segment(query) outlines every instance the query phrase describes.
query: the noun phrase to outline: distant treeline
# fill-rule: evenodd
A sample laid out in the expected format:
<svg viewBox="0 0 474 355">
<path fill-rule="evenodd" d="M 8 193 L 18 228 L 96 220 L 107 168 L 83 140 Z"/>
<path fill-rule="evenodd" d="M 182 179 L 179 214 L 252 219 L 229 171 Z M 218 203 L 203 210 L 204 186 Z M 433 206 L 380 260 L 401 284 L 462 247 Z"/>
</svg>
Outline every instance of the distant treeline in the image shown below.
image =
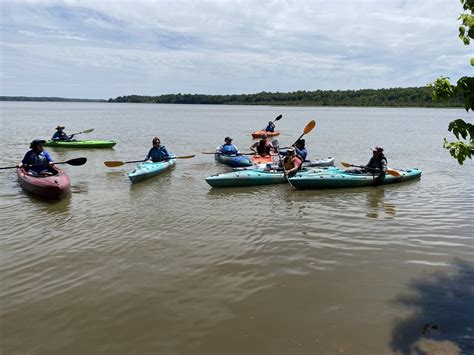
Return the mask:
<svg viewBox="0 0 474 355">
<path fill-rule="evenodd" d="M 0 96 L 0 101 L 21 101 L 52 102 L 106 102 L 106 100 L 94 99 L 86 99 L 72 98 L 50 97 L 36 97 L 14 96 Z"/>
<path fill-rule="evenodd" d="M 184 94 L 170 94 L 155 96 L 147 96 L 137 95 L 121 96 L 114 99 L 110 98 L 107 102 L 146 103 L 189 104 L 224 104 L 247 105 L 273 105 L 296 106 L 377 106 L 400 107 L 463 107 L 463 98 L 460 96 L 448 101 L 433 101 L 431 95 L 431 89 L 427 87 L 413 87 L 411 88 L 367 89 L 356 90 L 300 91 L 285 93 L 262 92 L 254 94 L 226 95 Z"/>
</svg>

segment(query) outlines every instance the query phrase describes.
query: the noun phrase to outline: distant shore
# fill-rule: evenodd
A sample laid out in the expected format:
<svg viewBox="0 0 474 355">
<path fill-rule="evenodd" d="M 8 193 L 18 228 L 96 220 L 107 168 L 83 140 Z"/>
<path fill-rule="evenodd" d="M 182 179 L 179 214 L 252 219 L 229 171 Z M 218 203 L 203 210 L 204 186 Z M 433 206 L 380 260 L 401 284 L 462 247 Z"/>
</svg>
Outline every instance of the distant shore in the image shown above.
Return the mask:
<svg viewBox="0 0 474 355">
<path fill-rule="evenodd" d="M 111 98 L 107 100 L 52 97 L 0 96 L 0 101 L 25 101 L 48 102 L 94 102 L 127 103 L 179 104 L 233 105 L 259 105 L 282 106 L 313 106 L 318 107 L 322 106 L 363 107 L 422 107 L 445 108 L 462 108 L 464 104 L 462 96 L 446 101 L 432 101 L 430 87 L 412 87 L 409 88 L 367 89 L 353 90 L 330 90 L 300 91 L 285 93 L 262 92 L 254 94 L 216 95 L 196 94 L 169 94 L 153 96 L 139 95 L 130 95 Z"/>
</svg>

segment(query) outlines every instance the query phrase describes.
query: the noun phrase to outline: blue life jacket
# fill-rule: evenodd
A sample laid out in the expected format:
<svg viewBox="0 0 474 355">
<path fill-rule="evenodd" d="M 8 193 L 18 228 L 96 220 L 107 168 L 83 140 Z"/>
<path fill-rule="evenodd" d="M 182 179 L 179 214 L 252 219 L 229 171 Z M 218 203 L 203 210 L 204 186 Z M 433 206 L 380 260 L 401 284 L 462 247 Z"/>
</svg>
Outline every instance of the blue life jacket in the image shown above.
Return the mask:
<svg viewBox="0 0 474 355">
<path fill-rule="evenodd" d="M 266 128 L 265 127 L 265 131 L 270 132 L 274 132 L 275 126 L 273 123 L 272 124 L 268 124 Z"/>
<path fill-rule="evenodd" d="M 234 155 L 238 154 L 238 150 L 236 146 L 232 144 L 223 144 L 219 149 L 222 154 L 227 155 Z"/>
<path fill-rule="evenodd" d="M 36 166 L 27 167 L 27 170 L 32 170 L 37 173 L 40 173 L 45 170 L 49 169 L 49 163 L 52 162 L 52 159 L 48 153 L 44 151 L 38 154 L 35 150 L 29 150 L 25 155 L 22 161 L 22 165 L 34 165 Z"/>
<path fill-rule="evenodd" d="M 165 146 L 161 146 L 158 148 L 152 147 L 149 152 L 145 159 L 146 160 L 150 159 L 154 162 L 158 162 L 171 157 L 167 150 Z"/>
<path fill-rule="evenodd" d="M 306 148 L 301 149 L 295 148 L 296 154 L 302 158 L 303 160 L 304 161 L 305 161 L 308 153 L 307 152 Z"/>
<path fill-rule="evenodd" d="M 58 131 L 52 136 L 52 140 L 55 141 L 65 141 L 70 140 L 72 139 L 74 135 L 68 136 L 64 131 L 60 132 Z"/>
</svg>

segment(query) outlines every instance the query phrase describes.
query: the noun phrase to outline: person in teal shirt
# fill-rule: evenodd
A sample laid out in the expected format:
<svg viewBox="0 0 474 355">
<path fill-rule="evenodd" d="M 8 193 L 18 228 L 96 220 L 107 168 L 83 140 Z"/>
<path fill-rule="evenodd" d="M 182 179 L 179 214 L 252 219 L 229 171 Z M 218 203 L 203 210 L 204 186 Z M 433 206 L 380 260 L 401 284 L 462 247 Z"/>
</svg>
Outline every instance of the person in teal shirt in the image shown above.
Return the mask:
<svg viewBox="0 0 474 355">
<path fill-rule="evenodd" d="M 155 137 L 152 141 L 153 146 L 149 151 L 146 157 L 145 156 L 145 161 L 158 162 L 165 160 L 167 160 L 171 158 L 171 156 L 164 145 L 162 146 L 159 138 Z"/>
</svg>

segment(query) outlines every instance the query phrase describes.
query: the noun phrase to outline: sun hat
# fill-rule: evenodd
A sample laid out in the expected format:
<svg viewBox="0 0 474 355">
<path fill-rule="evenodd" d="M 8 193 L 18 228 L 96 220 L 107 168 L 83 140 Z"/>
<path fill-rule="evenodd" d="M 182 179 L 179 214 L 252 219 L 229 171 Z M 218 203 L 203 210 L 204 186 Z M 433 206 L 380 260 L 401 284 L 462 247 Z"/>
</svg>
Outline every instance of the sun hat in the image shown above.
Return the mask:
<svg viewBox="0 0 474 355">
<path fill-rule="evenodd" d="M 372 148 L 372 151 L 377 152 L 383 152 L 384 150 L 383 148 L 379 146 L 376 146 Z"/>
<path fill-rule="evenodd" d="M 46 142 L 45 140 L 41 139 L 37 139 L 33 140 L 30 144 L 30 149 L 31 149 L 39 145 L 40 144 L 45 144 Z"/>
<path fill-rule="evenodd" d="M 232 138 L 227 136 L 228 137 L 225 137 L 224 141 L 232 141 L 233 139 Z"/>
<path fill-rule="evenodd" d="M 56 128 L 56 130 L 63 129 L 66 127 L 63 125 L 58 125 Z"/>
</svg>

